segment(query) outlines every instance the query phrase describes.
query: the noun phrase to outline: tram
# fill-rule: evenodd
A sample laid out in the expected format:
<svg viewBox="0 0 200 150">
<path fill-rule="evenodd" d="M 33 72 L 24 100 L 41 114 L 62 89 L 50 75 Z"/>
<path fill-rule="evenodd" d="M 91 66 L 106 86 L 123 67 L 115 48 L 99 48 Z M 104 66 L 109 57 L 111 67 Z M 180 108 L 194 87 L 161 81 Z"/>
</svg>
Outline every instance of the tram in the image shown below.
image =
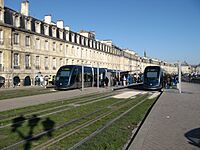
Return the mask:
<svg viewBox="0 0 200 150">
<path fill-rule="evenodd" d="M 66 66 L 61 66 L 57 72 L 55 80 L 55 89 L 60 90 L 73 89 L 82 87 L 82 66 L 78 65 L 64 65 Z M 84 66 L 84 87 L 88 87 L 97 86 L 97 71 L 98 69 L 93 67 Z M 99 68 L 99 84 L 100 87 L 103 86 L 103 82 L 106 76 L 107 70 L 106 68 Z"/>
<path fill-rule="evenodd" d="M 163 87 L 163 69 L 159 66 L 147 66 L 144 71 L 144 75 L 143 88 L 147 90 L 161 90 Z"/>
</svg>

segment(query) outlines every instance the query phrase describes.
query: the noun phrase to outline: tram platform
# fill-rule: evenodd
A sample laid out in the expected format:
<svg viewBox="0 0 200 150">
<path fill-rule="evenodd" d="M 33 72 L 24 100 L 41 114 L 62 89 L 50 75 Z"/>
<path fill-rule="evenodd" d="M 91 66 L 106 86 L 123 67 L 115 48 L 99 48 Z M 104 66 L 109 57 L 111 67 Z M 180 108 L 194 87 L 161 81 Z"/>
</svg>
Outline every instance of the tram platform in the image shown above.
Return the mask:
<svg viewBox="0 0 200 150">
<path fill-rule="evenodd" d="M 166 89 L 156 103 L 149 114 L 144 122 L 139 129 L 128 150 L 195 150 L 200 149 L 200 89 L 200 84 L 182 83 L 182 93 L 180 94 L 178 90 L 172 89 Z"/>
</svg>

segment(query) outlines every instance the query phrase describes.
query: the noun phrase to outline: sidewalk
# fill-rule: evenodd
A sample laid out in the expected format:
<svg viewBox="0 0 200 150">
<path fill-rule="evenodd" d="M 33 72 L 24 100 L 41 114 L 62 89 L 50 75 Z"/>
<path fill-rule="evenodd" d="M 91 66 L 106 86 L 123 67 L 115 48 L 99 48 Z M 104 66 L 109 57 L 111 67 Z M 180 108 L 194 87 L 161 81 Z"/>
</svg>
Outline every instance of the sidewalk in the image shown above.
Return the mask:
<svg viewBox="0 0 200 150">
<path fill-rule="evenodd" d="M 171 89 L 165 91 L 154 106 L 132 143 L 128 150 L 195 150 L 200 149 L 200 84 L 184 83 L 182 85 L 182 91 L 181 95 L 177 90 Z"/>
<path fill-rule="evenodd" d="M 58 92 L 45 94 L 29 96 L 25 97 L 13 98 L 12 99 L 0 100 L 0 112 L 12 109 L 20 108 L 28 106 L 40 104 L 49 102 L 58 100 L 70 98 L 79 96 L 84 95 L 95 93 L 105 92 L 113 90 L 110 88 L 96 88 L 92 87 L 90 88 L 84 88 L 84 91 L 81 91 L 81 89 L 77 89 L 64 91 L 60 91 Z"/>
</svg>

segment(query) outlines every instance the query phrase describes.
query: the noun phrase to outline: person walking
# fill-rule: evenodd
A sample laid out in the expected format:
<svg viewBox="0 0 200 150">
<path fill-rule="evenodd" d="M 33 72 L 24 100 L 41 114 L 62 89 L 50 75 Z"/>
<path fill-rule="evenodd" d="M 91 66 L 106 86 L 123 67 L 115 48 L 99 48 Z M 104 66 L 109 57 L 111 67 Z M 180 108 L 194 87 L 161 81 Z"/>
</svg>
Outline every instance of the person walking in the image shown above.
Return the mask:
<svg viewBox="0 0 200 150">
<path fill-rule="evenodd" d="M 107 88 L 108 86 L 109 80 L 107 76 L 105 78 L 105 84 Z"/>
</svg>

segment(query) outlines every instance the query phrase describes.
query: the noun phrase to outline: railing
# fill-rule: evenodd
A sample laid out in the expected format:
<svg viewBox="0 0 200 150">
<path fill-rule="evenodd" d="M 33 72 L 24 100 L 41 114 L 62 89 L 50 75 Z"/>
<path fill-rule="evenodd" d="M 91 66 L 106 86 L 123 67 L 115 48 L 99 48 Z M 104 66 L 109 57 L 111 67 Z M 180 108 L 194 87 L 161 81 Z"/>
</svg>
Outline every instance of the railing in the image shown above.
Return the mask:
<svg viewBox="0 0 200 150">
<path fill-rule="evenodd" d="M 3 64 L 0 64 L 0 71 L 4 71 L 4 67 Z"/>
<path fill-rule="evenodd" d="M 30 66 L 26 66 L 25 69 L 30 70 L 32 68 Z"/>
<path fill-rule="evenodd" d="M 40 66 L 35 66 L 35 67 L 38 71 L 40 68 Z"/>
<path fill-rule="evenodd" d="M 20 69 L 20 66 L 14 66 L 14 69 Z"/>
</svg>

